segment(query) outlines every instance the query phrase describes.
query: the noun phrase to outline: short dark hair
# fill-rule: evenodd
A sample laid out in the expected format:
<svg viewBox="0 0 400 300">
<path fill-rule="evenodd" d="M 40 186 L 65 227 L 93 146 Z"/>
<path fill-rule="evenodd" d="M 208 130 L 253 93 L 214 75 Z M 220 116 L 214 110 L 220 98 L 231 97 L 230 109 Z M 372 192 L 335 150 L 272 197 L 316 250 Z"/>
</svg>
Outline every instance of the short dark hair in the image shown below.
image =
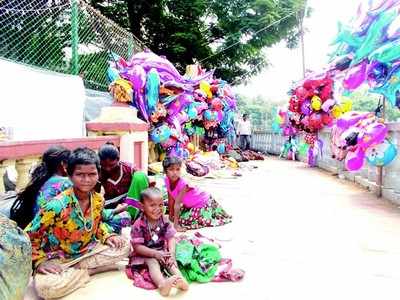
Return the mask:
<svg viewBox="0 0 400 300">
<path fill-rule="evenodd" d="M 159 188 L 153 187 L 149 187 L 141 192 L 140 197 L 140 202 L 143 203 L 145 199 L 153 198 L 157 197 L 158 198 L 162 198 L 162 193 Z"/>
<path fill-rule="evenodd" d="M 69 157 L 67 171 L 69 176 L 72 176 L 74 172 L 77 165 L 89 165 L 94 164 L 96 167 L 98 172 L 100 172 L 100 162 L 99 157 L 96 153 L 95 151 L 86 147 L 79 147 L 74 150 Z"/>
<path fill-rule="evenodd" d="M 120 158 L 120 154 L 118 149 L 112 142 L 108 142 L 103 145 L 100 148 L 98 152 L 98 154 L 100 158 L 100 160 L 107 160 L 105 159 L 115 160 Z"/>
<path fill-rule="evenodd" d="M 170 167 L 173 165 L 175 165 L 182 166 L 183 160 L 175 156 L 169 156 L 164 159 L 162 164 L 163 166 L 164 172 Z"/>
</svg>

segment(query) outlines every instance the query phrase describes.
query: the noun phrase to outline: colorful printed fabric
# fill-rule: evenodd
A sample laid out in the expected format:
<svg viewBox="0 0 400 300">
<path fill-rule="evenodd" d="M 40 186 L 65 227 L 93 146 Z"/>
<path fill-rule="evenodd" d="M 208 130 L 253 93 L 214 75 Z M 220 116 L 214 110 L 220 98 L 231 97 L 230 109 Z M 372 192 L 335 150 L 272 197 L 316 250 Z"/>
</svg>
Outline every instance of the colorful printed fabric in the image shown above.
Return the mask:
<svg viewBox="0 0 400 300">
<path fill-rule="evenodd" d="M 194 186 L 190 186 L 185 179 L 181 178 L 178 181 L 174 189 L 171 189 L 171 184 L 169 179 L 166 175 L 165 180 L 165 184 L 168 192 L 175 200 L 184 187 L 189 186 L 189 191 L 183 196 L 182 203 L 186 208 L 200 208 L 204 207 L 207 203 L 210 197 L 211 196 L 207 193 Z"/>
<path fill-rule="evenodd" d="M 68 177 L 61 177 L 63 176 L 54 175 L 47 180 L 41 188 L 37 197 L 36 204 L 34 208 L 34 216 L 39 211 L 39 207 L 43 206 L 48 201 L 69 188 L 71 188 L 73 184 L 72 183 Z"/>
<path fill-rule="evenodd" d="M 226 224 L 232 222 L 232 217 L 228 214 L 225 211 L 216 201 L 216 200 L 210 197 L 208 203 L 204 207 L 198 208 L 190 208 L 182 207 L 180 213 L 180 218 L 179 222 L 181 226 L 190 229 L 197 229 L 207 227 L 221 226 Z"/>
<path fill-rule="evenodd" d="M 119 196 L 127 193 L 131 184 L 132 179 L 132 175 L 135 171 L 132 165 L 128 163 L 120 161 L 120 177 L 115 181 L 108 177 L 101 174 L 100 181 L 105 191 L 104 198 L 107 200 L 115 198 Z M 114 205 L 117 206 L 118 202 Z"/>
<path fill-rule="evenodd" d="M 91 194 L 91 206 L 83 213 L 71 187 L 65 191 L 46 203 L 39 211 L 32 222 L 25 229 L 29 236 L 32 244 L 32 260 L 36 268 L 42 262 L 49 259 L 58 258 L 64 261 L 76 258 L 86 253 L 95 247 L 99 240 L 102 244 L 112 234 L 108 226 L 102 222 L 102 214 L 104 202 L 104 198 L 98 193 Z"/>
<path fill-rule="evenodd" d="M 168 240 L 174 237 L 176 233 L 176 231 L 172 224 L 168 221 L 166 217 L 161 217 L 156 226 L 150 225 L 147 219 L 143 214 L 135 222 L 131 230 L 131 242 L 133 246 L 140 244 L 152 249 L 161 250 L 168 250 Z M 130 257 L 130 261 L 129 265 L 140 265 L 144 264 L 144 257 L 138 256 L 133 252 Z M 152 231 L 151 227 L 156 229 L 153 230 Z"/>
<path fill-rule="evenodd" d="M 32 270 L 32 253 L 29 238 L 21 229 L 17 227 L 16 223 L 0 214 L 0 299 L 23 299 L 26 287 L 27 287 Z"/>
</svg>

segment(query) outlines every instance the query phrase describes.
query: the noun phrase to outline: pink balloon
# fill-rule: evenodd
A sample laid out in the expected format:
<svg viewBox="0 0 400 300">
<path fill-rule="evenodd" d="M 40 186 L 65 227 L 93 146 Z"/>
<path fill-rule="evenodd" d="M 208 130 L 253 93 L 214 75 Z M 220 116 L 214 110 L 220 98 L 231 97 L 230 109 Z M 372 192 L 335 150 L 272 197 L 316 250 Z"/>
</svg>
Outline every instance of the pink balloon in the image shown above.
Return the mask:
<svg viewBox="0 0 400 300">
<path fill-rule="evenodd" d="M 332 99 L 329 99 L 325 101 L 322 105 L 322 107 L 321 107 L 324 112 L 329 112 L 331 108 L 335 105 L 336 101 Z"/>
<path fill-rule="evenodd" d="M 345 165 L 347 170 L 352 171 L 356 171 L 362 168 L 363 164 L 364 164 L 365 152 L 360 148 L 353 152 L 348 152 L 348 153 L 345 159 Z"/>
<path fill-rule="evenodd" d="M 366 60 L 361 63 L 360 64 L 355 66 L 349 70 L 347 75 L 343 82 L 343 86 L 347 89 L 350 90 L 354 90 L 358 88 L 359 86 L 365 82 L 367 76 L 366 72 L 367 70 L 368 60 L 367 62 Z"/>
<path fill-rule="evenodd" d="M 128 77 L 127 79 L 131 82 L 133 86 L 135 91 L 140 92 L 144 88 L 146 81 L 146 73 L 144 69 L 139 65 L 135 65 L 134 67 L 127 72 Z"/>
<path fill-rule="evenodd" d="M 358 140 L 358 144 L 364 149 L 365 149 L 373 145 L 379 144 L 379 143 L 383 142 L 387 134 L 388 130 L 386 126 L 384 124 L 380 123 L 372 123 L 365 128 L 365 132 L 359 136 Z"/>
<path fill-rule="evenodd" d="M 369 113 L 368 113 L 349 112 L 344 114 L 337 120 L 337 126 L 342 129 L 344 130 L 355 124 L 361 120 L 366 118 L 369 114 Z"/>
</svg>

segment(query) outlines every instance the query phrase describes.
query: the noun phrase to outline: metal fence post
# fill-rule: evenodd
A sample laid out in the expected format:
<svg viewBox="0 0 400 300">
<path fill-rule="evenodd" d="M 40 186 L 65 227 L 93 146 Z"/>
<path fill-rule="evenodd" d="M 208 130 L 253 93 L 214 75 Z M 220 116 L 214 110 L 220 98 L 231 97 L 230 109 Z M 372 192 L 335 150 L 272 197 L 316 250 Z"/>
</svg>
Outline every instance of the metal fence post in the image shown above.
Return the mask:
<svg viewBox="0 0 400 300">
<path fill-rule="evenodd" d="M 78 1 L 80 0 L 72 0 L 71 15 L 71 39 L 72 57 L 72 61 L 71 70 L 72 74 L 77 75 L 79 74 L 79 57 L 78 53 L 79 35 L 78 31 L 79 21 L 79 16 Z"/>
</svg>

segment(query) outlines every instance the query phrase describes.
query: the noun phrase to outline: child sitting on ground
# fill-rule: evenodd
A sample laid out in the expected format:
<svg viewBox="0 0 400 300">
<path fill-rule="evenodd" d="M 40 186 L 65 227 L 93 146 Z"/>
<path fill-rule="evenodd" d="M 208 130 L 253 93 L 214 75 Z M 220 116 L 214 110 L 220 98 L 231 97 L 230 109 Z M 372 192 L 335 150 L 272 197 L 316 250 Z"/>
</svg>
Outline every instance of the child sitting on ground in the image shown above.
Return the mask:
<svg viewBox="0 0 400 300">
<path fill-rule="evenodd" d="M 163 202 L 161 190 L 152 187 L 142 191 L 140 202 L 142 211 L 142 215 L 137 219 L 132 228 L 131 233 L 131 240 L 133 248 L 133 252 L 130 258 L 130 266 L 137 268 L 147 266 L 152 280 L 159 289 L 162 296 L 168 296 L 172 287 L 175 287 L 181 290 L 188 290 L 189 286 L 179 270 L 175 258 L 175 250 L 176 242 L 174 237 L 176 232 L 173 226 L 163 214 Z M 171 277 L 164 277 L 163 270 L 172 275 Z"/>
<path fill-rule="evenodd" d="M 165 182 L 168 193 L 168 203 L 170 220 L 173 222 L 177 231 L 185 231 L 185 229 L 196 229 L 204 227 L 220 226 L 231 222 L 232 219 L 210 194 L 195 187 L 189 185 L 181 176 L 182 160 L 176 157 L 167 157 L 163 162 L 164 171 L 166 175 Z"/>
</svg>

